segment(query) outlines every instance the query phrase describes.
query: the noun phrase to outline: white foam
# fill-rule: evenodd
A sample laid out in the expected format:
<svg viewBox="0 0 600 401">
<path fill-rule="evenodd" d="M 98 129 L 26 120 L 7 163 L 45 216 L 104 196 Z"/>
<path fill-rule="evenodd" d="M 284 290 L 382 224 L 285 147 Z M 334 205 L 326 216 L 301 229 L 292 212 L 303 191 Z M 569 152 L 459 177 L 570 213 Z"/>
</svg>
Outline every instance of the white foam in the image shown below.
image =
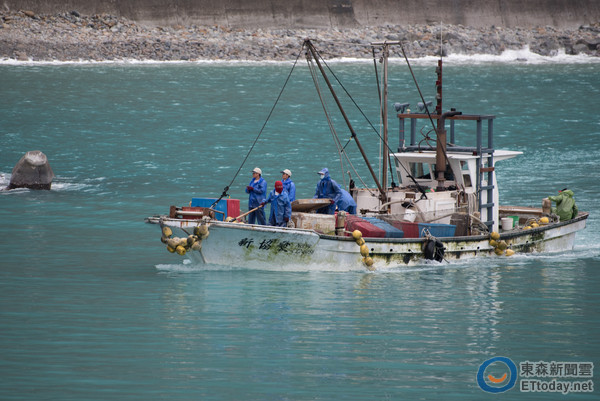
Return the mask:
<svg viewBox="0 0 600 401">
<path fill-rule="evenodd" d="M 51 188 L 52 191 L 92 191 L 99 188 L 99 183 L 107 179 L 106 177 L 88 178 L 83 180 L 83 182 L 77 182 L 73 177 L 56 176 L 52 183 Z M 4 189 L 9 185 L 12 174 L 0 172 L 0 190 Z M 18 188 L 10 191 L 2 191 L 4 194 L 26 192 L 31 190 L 27 188 Z"/>
<path fill-rule="evenodd" d="M 531 52 L 528 46 L 518 50 L 507 50 L 499 55 L 491 55 L 487 54 L 479 55 L 469 55 L 455 54 L 444 58 L 445 63 L 452 63 L 461 64 L 468 63 L 485 64 L 489 63 L 510 64 L 566 64 L 581 64 L 600 63 L 600 58 L 583 54 L 573 55 L 568 55 L 562 50 L 558 51 L 554 56 L 544 56 Z"/>
<path fill-rule="evenodd" d="M 591 64 L 600 63 L 600 57 L 591 56 L 586 54 L 568 55 L 562 50 L 551 56 L 544 56 L 531 52 L 527 45 L 521 49 L 504 51 L 501 55 L 481 54 L 452 54 L 443 58 L 445 64 L 530 64 L 534 65 L 543 64 Z M 0 65 L 112 65 L 143 65 L 164 64 L 168 65 L 185 64 L 225 64 L 229 65 L 242 64 L 267 65 L 274 64 L 291 64 L 293 60 L 282 61 L 268 60 L 255 61 L 251 60 L 242 60 L 208 59 L 185 61 L 187 60 L 171 60 L 167 61 L 127 59 L 94 61 L 95 60 L 61 61 L 57 60 L 49 61 L 35 61 L 30 59 L 25 61 L 7 58 L 1 58 Z M 410 62 L 416 65 L 435 65 L 440 58 L 436 56 L 427 56 L 419 58 L 409 58 Z M 360 63 L 364 62 L 373 63 L 371 58 L 361 58 L 343 57 L 327 61 L 334 63 Z M 405 63 L 404 58 L 398 57 L 390 57 L 389 63 Z"/>
</svg>

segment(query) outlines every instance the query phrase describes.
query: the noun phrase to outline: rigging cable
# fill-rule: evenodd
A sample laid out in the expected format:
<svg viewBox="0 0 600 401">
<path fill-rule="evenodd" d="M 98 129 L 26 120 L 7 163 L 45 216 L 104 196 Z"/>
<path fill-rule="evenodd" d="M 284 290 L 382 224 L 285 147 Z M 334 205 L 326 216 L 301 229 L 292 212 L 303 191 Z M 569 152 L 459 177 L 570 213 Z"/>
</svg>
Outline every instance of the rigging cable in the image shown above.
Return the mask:
<svg viewBox="0 0 600 401">
<path fill-rule="evenodd" d="M 425 101 L 422 93 L 407 57 L 405 52 L 404 47 L 401 41 L 399 41 L 400 46 L 408 67 L 413 78 L 413 80 L 416 86 L 422 102 L 424 106 L 432 126 L 432 130 L 428 131 L 426 135 L 423 136 L 425 141 L 432 138 L 429 138 L 429 134 L 431 131 L 435 131 L 437 137 L 437 129 L 434 124 L 433 119 Z M 441 148 L 447 161 L 448 157 L 446 150 L 443 148 Z M 440 57 L 442 57 L 442 52 L 441 50 Z M 442 113 L 441 109 L 439 113 Z"/>
<path fill-rule="evenodd" d="M 377 66 L 377 62 L 375 58 L 375 49 L 376 48 L 372 47 L 373 61 L 375 73 L 375 77 L 377 85 L 377 91 L 379 102 L 379 128 L 378 132 L 383 132 L 382 126 L 384 117 L 382 97 L 381 88 Z M 382 153 L 386 153 L 385 150 L 382 138 L 380 136 L 379 156 L 378 161 L 379 159 L 379 166 L 378 166 L 380 174 L 379 175 L 379 179 L 382 180 L 382 168 L 381 164 L 382 158 Z"/>
<path fill-rule="evenodd" d="M 337 76 L 333 71 L 317 49 L 313 47 L 314 52 L 318 56 L 321 61 L 327 68 L 331 74 L 335 79 L 355 106 L 357 108 L 376 134 L 379 134 L 375 128 L 368 118 L 342 83 Z M 353 169 L 359 180 L 360 180 L 364 187 L 368 189 L 368 187 L 364 181 L 360 176 L 350 161 L 346 153 L 346 158 Z M 349 144 L 352 139 L 351 137 L 342 148 L 344 150 Z M 370 193 L 374 196 L 376 194 L 369 189 Z"/>
<path fill-rule="evenodd" d="M 365 188 L 368 187 L 360 176 L 357 171 L 345 150 L 350 140 L 343 147 L 336 132 L 335 127 L 331 119 L 329 110 L 322 94 L 318 80 L 318 75 L 316 72 L 316 68 L 313 63 L 311 58 L 307 57 L 307 61 L 311 75 L 313 80 L 320 100 L 323 108 L 333 137 L 340 156 L 340 162 L 342 165 L 342 171 L 346 170 L 343 168 L 342 154 L 358 178 Z M 346 188 L 345 177 L 342 173 L 344 184 Z"/>
<path fill-rule="evenodd" d="M 344 171 L 343 158 L 344 149 L 341 144 L 339 137 L 336 132 L 335 127 L 331 119 L 331 115 L 322 93 L 318 80 L 315 66 L 313 64 L 310 60 L 309 52 L 307 55 L 307 61 L 310 73 L 312 78 L 320 101 L 324 110 L 328 125 L 334 141 L 337 150 L 342 171 Z M 345 176 L 342 174 L 344 187 L 346 186 L 345 181 Z"/>
<path fill-rule="evenodd" d="M 402 51 L 402 54 L 406 62 L 414 82 L 422 102 L 423 102 L 425 109 L 434 130 L 436 129 L 434 122 L 423 96 L 422 92 L 419 86 L 411 66 L 409 62 L 405 52 L 404 47 L 401 41 L 398 41 Z"/>
<path fill-rule="evenodd" d="M 210 208 L 214 208 L 222 198 L 228 196 L 227 192 L 233 184 L 254 148 L 258 140 L 263 132 L 273 113 L 290 79 L 292 74 L 303 51 L 303 46 L 299 52 L 285 81 L 283 86 L 278 95 L 267 117 L 260 130 L 253 143 L 237 171 L 234 175 L 230 183 L 224 188 L 222 193 L 218 199 L 212 204 Z"/>
<path fill-rule="evenodd" d="M 315 50 L 316 54 L 317 54 L 322 62 L 327 68 L 331 74 L 335 79 L 351 101 L 362 115 L 375 133 L 381 140 L 383 140 L 380 134 L 366 115 L 360 107 L 356 102 L 353 97 L 342 83 L 326 61 L 320 54 L 316 48 Z M 412 180 L 415 184 L 417 188 L 422 194 L 422 198 L 428 199 L 425 191 L 422 187 L 411 174 L 407 170 L 407 174 Z M 407 58 L 405 54 L 404 56 L 408 65 L 414 81 L 420 94 L 423 100 L 423 97 L 415 77 L 413 73 Z M 394 153 L 387 143 L 385 145 L 392 155 Z M 402 45 L 400 41 L 400 43 L 403 53 L 405 53 Z M 361 178 L 361 181 L 366 188 L 368 188 L 364 183 L 364 182 Z M 344 147 L 345 148 L 348 144 L 351 141 L 349 140 Z M 433 124 L 432 116 L 429 116 L 432 123 Z M 395 157 L 393 158 L 396 160 L 398 159 Z"/>
<path fill-rule="evenodd" d="M 377 65 L 377 60 L 374 47 L 372 47 L 372 54 L 375 77 L 377 85 L 377 90 L 379 99 L 380 109 L 380 121 L 384 119 L 383 109 L 381 89 L 381 85 L 380 83 Z M 388 161 L 389 165 L 389 170 L 391 181 L 391 187 L 395 187 L 394 175 L 391 168 L 392 164 L 392 159 L 391 152 L 387 152 Z M 389 150 L 389 147 L 386 148 Z M 381 58 L 380 61 L 381 63 Z"/>
</svg>

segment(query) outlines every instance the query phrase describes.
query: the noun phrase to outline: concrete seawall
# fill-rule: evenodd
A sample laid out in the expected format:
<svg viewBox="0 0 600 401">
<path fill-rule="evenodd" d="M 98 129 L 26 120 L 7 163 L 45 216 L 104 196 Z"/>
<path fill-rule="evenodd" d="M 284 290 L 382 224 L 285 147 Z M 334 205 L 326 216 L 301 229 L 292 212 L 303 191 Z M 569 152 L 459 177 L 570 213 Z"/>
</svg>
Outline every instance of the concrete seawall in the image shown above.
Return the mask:
<svg viewBox="0 0 600 401">
<path fill-rule="evenodd" d="M 5 11 L 30 10 L 38 14 L 53 14 L 74 11 L 87 15 L 108 14 L 128 18 L 142 24 L 153 26 L 173 26 L 177 25 L 220 26 L 232 28 L 350 28 L 354 27 L 440 23 L 476 27 L 520 27 L 551 26 L 557 28 L 572 28 L 600 22 L 600 0 L 287 0 L 230 0 L 226 1 L 192 0 L 130 0 L 126 1 L 104 0 L 0 0 L 0 6 Z"/>
</svg>

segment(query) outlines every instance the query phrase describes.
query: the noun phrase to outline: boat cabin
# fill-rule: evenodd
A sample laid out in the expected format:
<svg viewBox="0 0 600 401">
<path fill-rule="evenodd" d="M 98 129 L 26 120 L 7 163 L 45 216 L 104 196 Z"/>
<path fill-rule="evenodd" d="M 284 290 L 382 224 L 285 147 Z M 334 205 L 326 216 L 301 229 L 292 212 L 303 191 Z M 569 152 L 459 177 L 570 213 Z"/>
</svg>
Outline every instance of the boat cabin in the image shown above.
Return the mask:
<svg viewBox="0 0 600 401">
<path fill-rule="evenodd" d="M 394 185 L 386 189 L 386 202 L 382 203 L 375 190 L 359 189 L 354 191 L 358 212 L 362 214 L 388 214 L 399 220 L 449 224 L 457 212 L 478 218 L 491 230 L 498 230 L 499 195 L 495 172 L 495 162 L 512 158 L 523 153 L 518 151 L 498 150 L 493 148 L 493 115 L 458 115 L 447 118 L 450 122 L 449 142 L 445 146 L 443 162 L 447 167 L 440 177 L 436 168 L 439 163 L 440 151 L 423 141 L 425 145 L 416 141 L 417 122 L 428 124 L 432 120 L 437 120 L 440 116 L 421 114 L 398 114 L 400 121 L 399 152 L 389 154 L 395 166 L 394 173 Z M 457 121 L 475 121 L 475 145 L 468 147 L 455 146 Z M 409 121 L 410 138 L 407 145 L 404 136 L 405 120 Z M 484 126 L 488 126 L 484 136 Z"/>
</svg>

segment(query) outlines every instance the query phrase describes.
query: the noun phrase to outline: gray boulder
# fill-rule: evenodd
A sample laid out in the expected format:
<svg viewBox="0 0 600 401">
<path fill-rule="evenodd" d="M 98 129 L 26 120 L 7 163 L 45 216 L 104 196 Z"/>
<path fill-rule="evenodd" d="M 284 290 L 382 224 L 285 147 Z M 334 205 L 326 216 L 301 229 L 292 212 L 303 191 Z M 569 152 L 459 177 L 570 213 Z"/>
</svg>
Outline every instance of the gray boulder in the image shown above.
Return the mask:
<svg viewBox="0 0 600 401">
<path fill-rule="evenodd" d="M 55 176 L 52 170 L 45 154 L 37 149 L 33 151 L 28 151 L 19 161 L 12 170 L 12 174 L 9 186 L 6 189 L 24 188 L 50 190 L 52 182 Z"/>
</svg>

